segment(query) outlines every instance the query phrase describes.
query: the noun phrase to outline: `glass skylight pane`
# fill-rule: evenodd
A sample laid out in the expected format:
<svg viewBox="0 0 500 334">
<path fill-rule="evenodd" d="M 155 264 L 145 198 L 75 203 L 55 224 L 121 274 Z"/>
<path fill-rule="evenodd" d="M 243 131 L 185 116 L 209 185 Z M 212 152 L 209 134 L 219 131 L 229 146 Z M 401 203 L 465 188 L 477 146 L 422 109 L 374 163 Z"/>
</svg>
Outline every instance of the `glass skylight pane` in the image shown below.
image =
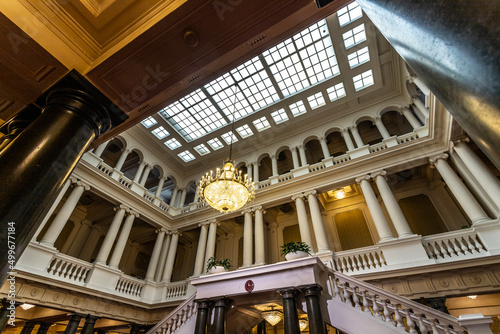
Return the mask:
<svg viewBox="0 0 500 334">
<path fill-rule="evenodd" d="M 299 49 L 311 44 L 329 35 L 328 30 L 326 26 L 326 20 L 323 19 L 307 28 L 295 35 L 293 37 L 295 43 Z"/>
<path fill-rule="evenodd" d="M 236 104 L 234 104 L 235 97 L 234 96 L 234 87 L 230 87 L 222 91 L 213 95 L 214 100 L 219 106 L 230 121 L 233 119 L 233 113 L 235 119 L 239 119 L 248 115 L 254 112 L 254 110 L 245 98 L 242 92 L 238 89 L 236 96 Z"/>
<path fill-rule="evenodd" d="M 325 105 L 325 101 L 323 96 L 321 92 L 320 92 L 308 97 L 308 101 L 310 106 L 311 106 L 311 109 L 315 109 L 324 105 Z"/>
<path fill-rule="evenodd" d="M 353 76 L 353 81 L 356 91 L 358 91 L 374 84 L 373 75 L 372 76 L 372 71 L 371 69 L 358 75 L 354 77 Z"/>
<path fill-rule="evenodd" d="M 234 69 L 230 71 L 233 77 L 236 81 L 241 81 L 246 78 L 263 69 L 263 65 L 258 57 L 254 57 L 254 58 L 248 61 Z"/>
<path fill-rule="evenodd" d="M 213 138 L 213 139 L 207 141 L 207 142 L 213 150 L 217 150 L 223 147 L 225 147 L 224 146 L 221 141 L 217 138 Z"/>
<path fill-rule="evenodd" d="M 289 119 L 284 109 L 282 109 L 284 108 L 280 109 L 271 113 L 271 115 L 276 124 L 279 124 L 288 120 Z"/>
<path fill-rule="evenodd" d="M 157 122 L 152 116 L 150 116 L 148 117 L 141 122 L 146 128 L 149 128 L 154 125 L 158 123 Z"/>
<path fill-rule="evenodd" d="M 183 135 L 186 140 L 190 141 L 198 138 L 206 134 L 207 132 L 196 120 L 187 110 L 183 112 L 174 116 L 168 120 L 181 135 Z"/>
<path fill-rule="evenodd" d="M 357 3 L 358 2 L 354 2 L 340 9 L 337 13 L 339 21 L 339 23 L 341 27 L 361 17 L 362 17 L 362 11 L 360 7 Z"/>
<path fill-rule="evenodd" d="M 345 46 L 346 50 L 347 49 L 366 40 L 366 36 L 364 24 L 362 24 L 354 28 L 343 34 L 343 38 Z"/>
<path fill-rule="evenodd" d="M 315 84 L 318 82 L 339 74 L 340 72 L 332 44 L 330 39 L 328 38 L 319 41 L 307 47 L 300 52 L 300 55 L 311 83 L 311 84 Z"/>
<path fill-rule="evenodd" d="M 187 150 L 185 151 L 178 154 L 178 155 L 183 161 L 188 162 L 195 159 L 194 155 L 192 154 Z"/>
<path fill-rule="evenodd" d="M 368 62 L 370 59 L 368 47 L 364 47 L 348 55 L 348 59 L 349 63 L 351 69 L 364 63 Z"/>
<path fill-rule="evenodd" d="M 307 111 L 302 100 L 299 101 L 289 106 L 289 107 L 294 117 L 296 117 L 300 115 L 305 114 Z"/>
<path fill-rule="evenodd" d="M 160 114 L 166 118 L 173 116 L 183 111 L 185 109 L 179 101 L 177 101 L 166 107 L 162 110 L 161 109 Z"/>
<path fill-rule="evenodd" d="M 267 117 L 262 117 L 254 121 L 253 122 L 253 123 L 255 127 L 259 132 L 267 129 L 270 128 L 270 124 L 266 118 Z"/>
<path fill-rule="evenodd" d="M 172 150 L 174 150 L 182 146 L 180 142 L 177 139 L 173 138 L 165 142 L 165 145 L 171 149 Z"/>
<path fill-rule="evenodd" d="M 346 93 L 342 82 L 338 84 L 327 89 L 327 92 L 331 102 L 332 101 L 333 101 L 345 96 L 346 96 Z"/>
<path fill-rule="evenodd" d="M 194 147 L 194 149 L 202 156 L 207 154 L 210 153 L 209 149 L 203 144 L 201 144 Z"/>
<path fill-rule="evenodd" d="M 243 126 L 236 128 L 236 130 L 242 138 L 245 138 L 250 136 L 253 135 L 253 132 L 250 127 L 246 124 L 243 125 Z"/>
<path fill-rule="evenodd" d="M 222 139 L 226 142 L 226 144 L 230 145 L 232 139 L 232 143 L 239 141 L 232 131 L 230 131 L 221 135 Z"/>
<path fill-rule="evenodd" d="M 165 130 L 162 126 L 159 126 L 159 127 L 153 130 L 152 129 L 152 133 L 159 139 L 162 139 L 169 135 L 169 132 Z"/>
<path fill-rule="evenodd" d="M 252 106 L 254 110 L 258 110 L 267 106 L 275 101 L 279 100 L 279 97 L 272 83 L 265 70 L 262 70 L 248 77 L 239 83 L 243 93 Z"/>
</svg>

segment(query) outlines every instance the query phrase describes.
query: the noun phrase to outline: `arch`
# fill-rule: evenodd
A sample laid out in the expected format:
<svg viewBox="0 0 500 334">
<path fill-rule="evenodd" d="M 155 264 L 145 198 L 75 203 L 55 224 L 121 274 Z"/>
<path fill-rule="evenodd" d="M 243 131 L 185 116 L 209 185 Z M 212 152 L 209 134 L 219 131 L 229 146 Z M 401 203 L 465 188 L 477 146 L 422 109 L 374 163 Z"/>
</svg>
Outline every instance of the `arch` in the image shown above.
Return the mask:
<svg viewBox="0 0 500 334">
<path fill-rule="evenodd" d="M 276 156 L 278 169 L 278 175 L 282 175 L 288 173 L 293 169 L 294 169 L 293 160 L 291 150 L 286 146 L 285 146 L 278 148 Z"/>
<path fill-rule="evenodd" d="M 169 174 L 168 175 L 163 184 L 162 188 L 160 192 L 160 199 L 162 199 L 164 203 L 170 204 L 170 203 L 172 196 L 174 190 L 177 185 L 177 181 L 173 175 Z"/>
<path fill-rule="evenodd" d="M 370 115 L 359 116 L 354 122 L 354 125 L 358 126 L 357 125 L 363 122 L 370 121 L 368 122 L 373 122 L 374 118 L 374 116 Z"/>
<path fill-rule="evenodd" d="M 259 180 L 253 180 L 256 181 L 261 181 L 266 180 L 272 176 L 273 175 L 272 170 L 272 162 L 270 154 L 266 153 L 260 156 L 262 157 L 259 161 L 258 167 L 259 171 Z M 254 168 L 256 167 L 255 165 Z"/>
<path fill-rule="evenodd" d="M 326 140 L 330 155 L 334 157 L 337 157 L 345 154 L 348 150 L 347 146 L 343 137 L 342 134 L 341 130 L 337 131 L 333 131 L 329 133 L 326 137 Z"/>
<path fill-rule="evenodd" d="M 344 130 L 340 127 L 337 126 L 329 128 L 324 132 L 324 137 L 327 138 L 331 133 L 338 132 L 340 133 Z"/>
<path fill-rule="evenodd" d="M 366 117 L 362 120 L 356 125 L 358 129 L 359 134 L 362 140 L 365 145 L 373 145 L 382 142 L 383 138 L 380 132 L 374 123 L 373 118 L 369 117 L 370 118 Z"/>
<path fill-rule="evenodd" d="M 141 151 L 137 149 L 132 149 L 130 153 L 128 155 L 125 161 L 121 170 L 124 176 L 132 180 L 134 179 L 138 170 L 140 162 L 143 160 L 143 155 Z"/>
<path fill-rule="evenodd" d="M 398 136 L 403 135 L 407 133 L 413 132 L 413 128 L 406 118 L 402 115 L 396 110 L 386 110 L 381 117 L 382 122 L 387 130 L 391 136 Z"/>
<path fill-rule="evenodd" d="M 154 194 L 156 193 L 157 188 L 159 184 L 159 181 L 162 176 L 162 172 L 160 168 L 162 168 L 155 164 L 149 173 L 144 186 L 148 191 Z"/>
<path fill-rule="evenodd" d="M 271 155 L 269 152 L 263 152 L 257 157 L 256 162 L 259 163 L 260 163 L 262 159 L 266 158 L 264 157 L 269 157 L 270 159 Z"/>
<path fill-rule="evenodd" d="M 322 161 L 325 157 L 323 156 L 323 152 L 321 148 L 321 145 L 318 138 L 316 136 L 312 137 L 312 135 L 309 140 L 304 144 L 306 159 L 308 164 L 311 165 Z"/>
<path fill-rule="evenodd" d="M 106 164 L 111 167 L 115 167 L 122 153 L 126 147 L 123 143 L 119 138 L 115 137 L 109 141 L 100 157 L 101 157 Z"/>
<path fill-rule="evenodd" d="M 193 203 L 196 196 L 197 188 L 197 181 L 195 180 L 190 180 L 186 185 L 185 187 L 186 195 L 184 203 L 184 206 L 188 206 L 189 204 Z"/>
</svg>

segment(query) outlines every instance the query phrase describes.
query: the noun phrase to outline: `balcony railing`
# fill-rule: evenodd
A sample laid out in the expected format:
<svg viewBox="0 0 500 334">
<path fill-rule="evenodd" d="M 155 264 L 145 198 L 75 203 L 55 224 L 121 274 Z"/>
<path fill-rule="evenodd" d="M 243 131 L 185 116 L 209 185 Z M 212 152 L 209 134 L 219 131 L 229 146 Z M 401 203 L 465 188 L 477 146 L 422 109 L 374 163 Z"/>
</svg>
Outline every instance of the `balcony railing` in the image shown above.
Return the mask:
<svg viewBox="0 0 500 334">
<path fill-rule="evenodd" d="M 384 258 L 383 251 L 377 246 L 372 246 L 348 251 L 336 252 L 334 256 L 335 269 L 343 273 L 361 273 L 367 271 L 371 272 L 380 270 L 387 264 Z"/>
<path fill-rule="evenodd" d="M 75 283 L 82 284 L 86 282 L 88 275 L 92 268 L 92 265 L 89 263 L 67 255 L 58 253 L 53 256 L 46 269 L 47 275 Z"/>
</svg>

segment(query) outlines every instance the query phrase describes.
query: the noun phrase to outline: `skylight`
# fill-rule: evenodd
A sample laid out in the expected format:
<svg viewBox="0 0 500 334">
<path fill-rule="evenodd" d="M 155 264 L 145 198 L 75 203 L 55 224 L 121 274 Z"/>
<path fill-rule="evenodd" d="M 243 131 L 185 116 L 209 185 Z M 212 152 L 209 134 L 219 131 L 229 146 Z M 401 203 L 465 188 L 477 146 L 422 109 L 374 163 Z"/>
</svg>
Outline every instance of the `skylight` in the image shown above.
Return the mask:
<svg viewBox="0 0 500 334">
<path fill-rule="evenodd" d="M 358 66 L 369 61 L 370 59 L 368 47 L 364 47 L 348 55 L 348 59 L 350 67 L 351 68 L 357 67 Z"/>
<path fill-rule="evenodd" d="M 342 82 L 338 84 L 327 89 L 327 92 L 331 102 L 332 101 L 333 101 L 345 96 L 346 96 L 346 94 L 343 83 Z"/>
<path fill-rule="evenodd" d="M 231 140 L 232 138 L 232 143 L 239 141 L 232 131 L 230 131 L 221 135 L 222 139 L 226 142 L 227 145 L 230 145 L 231 144 Z"/>
<path fill-rule="evenodd" d="M 310 106 L 311 106 L 311 109 L 315 109 L 324 105 L 325 105 L 325 101 L 323 96 L 321 92 L 320 92 L 308 97 L 308 101 Z"/>
<path fill-rule="evenodd" d="M 194 149 L 202 156 L 207 154 L 210 153 L 209 149 L 203 144 L 201 144 L 194 147 Z"/>
<path fill-rule="evenodd" d="M 212 149 L 217 150 L 223 147 L 225 147 L 224 146 L 221 141 L 217 138 L 213 138 L 213 139 L 207 141 L 208 144 Z"/>
<path fill-rule="evenodd" d="M 157 122 L 152 116 L 150 116 L 148 117 L 141 122 L 146 128 L 149 128 L 154 125 L 158 123 Z"/>
<path fill-rule="evenodd" d="M 183 161 L 188 162 L 195 159 L 194 155 L 187 150 L 185 151 L 178 154 L 178 155 Z"/>
<path fill-rule="evenodd" d="M 262 117 L 254 121 L 253 122 L 253 123 L 256 129 L 260 132 L 270 128 L 270 124 L 266 117 Z"/>
<path fill-rule="evenodd" d="M 168 136 L 169 134 L 169 132 L 162 127 L 164 126 L 159 126 L 159 127 L 151 131 L 158 139 L 162 139 Z"/>
<path fill-rule="evenodd" d="M 271 113 L 271 117 L 272 116 L 275 123 L 278 124 L 282 123 L 288 120 L 289 119 L 284 109 L 282 109 L 284 108 L 280 109 Z"/>
<path fill-rule="evenodd" d="M 307 111 L 302 100 L 292 104 L 289 106 L 292 113 L 294 117 L 296 117 L 300 115 L 305 114 Z"/>
<path fill-rule="evenodd" d="M 358 75 L 354 77 L 353 76 L 353 81 L 356 91 L 358 91 L 374 84 L 372 72 L 371 68 L 370 70 L 369 70 Z"/>
<path fill-rule="evenodd" d="M 352 22 L 361 17 L 362 17 L 362 11 L 358 3 L 354 2 L 340 9 L 337 13 L 339 21 L 340 26 L 342 27 L 346 25 L 351 22 Z"/>
<path fill-rule="evenodd" d="M 362 24 L 350 30 L 342 35 L 344 40 L 345 48 L 347 49 L 366 40 L 366 36 L 364 24 Z"/>
<path fill-rule="evenodd" d="M 253 135 L 253 133 L 249 126 L 246 124 L 245 124 L 242 126 L 237 128 L 236 130 L 238 133 L 242 138 L 246 138 L 252 135 Z"/>
<path fill-rule="evenodd" d="M 172 150 L 174 150 L 182 146 L 180 142 L 177 139 L 173 138 L 165 142 L 165 145 L 171 149 Z"/>
</svg>

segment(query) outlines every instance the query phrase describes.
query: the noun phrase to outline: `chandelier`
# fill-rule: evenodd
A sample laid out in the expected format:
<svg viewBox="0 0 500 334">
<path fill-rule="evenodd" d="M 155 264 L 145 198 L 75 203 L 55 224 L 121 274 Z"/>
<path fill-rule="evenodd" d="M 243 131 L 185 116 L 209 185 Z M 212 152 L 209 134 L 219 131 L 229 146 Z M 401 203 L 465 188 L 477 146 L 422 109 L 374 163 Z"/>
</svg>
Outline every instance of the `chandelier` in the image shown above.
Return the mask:
<svg viewBox="0 0 500 334">
<path fill-rule="evenodd" d="M 338 188 L 333 191 L 333 196 L 337 199 L 341 199 L 345 198 L 346 194 L 345 189 L 343 188 Z"/>
<path fill-rule="evenodd" d="M 303 319 L 299 319 L 299 325 L 300 331 L 304 331 L 307 328 L 308 324 L 307 320 Z"/>
<path fill-rule="evenodd" d="M 213 171 L 208 172 L 201 178 L 198 190 L 198 194 L 200 199 L 205 201 L 211 207 L 223 213 L 227 213 L 235 211 L 241 208 L 255 197 L 255 191 L 254 184 L 250 178 L 246 174 L 242 176 L 242 172 L 234 167 L 234 160 L 231 159 L 232 154 L 232 150 L 234 122 L 234 112 L 236 108 L 236 101 L 237 85 L 235 91 L 234 105 L 232 117 L 232 123 L 230 149 L 229 158 L 225 160 L 222 169 L 218 168 L 214 176 Z"/>
<path fill-rule="evenodd" d="M 26 303 L 21 304 L 20 306 L 23 310 L 27 310 L 32 308 L 36 306 L 34 305 Z"/>
<path fill-rule="evenodd" d="M 261 312 L 261 316 L 270 324 L 273 326 L 277 325 L 283 318 L 283 315 L 281 311 L 277 310 L 267 310 L 269 311 L 265 311 Z"/>
</svg>

